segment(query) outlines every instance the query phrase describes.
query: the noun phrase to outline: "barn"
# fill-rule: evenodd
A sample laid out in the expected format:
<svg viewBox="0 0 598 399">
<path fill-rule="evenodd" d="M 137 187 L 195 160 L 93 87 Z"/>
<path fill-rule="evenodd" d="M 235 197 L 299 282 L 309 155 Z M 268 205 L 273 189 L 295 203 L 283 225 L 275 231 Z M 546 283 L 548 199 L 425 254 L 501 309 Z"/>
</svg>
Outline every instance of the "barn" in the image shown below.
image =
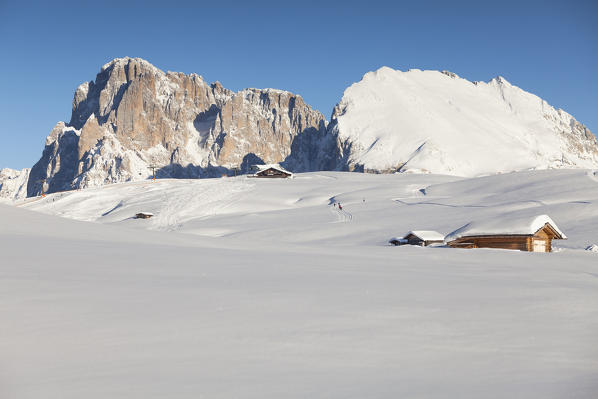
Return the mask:
<svg viewBox="0 0 598 399">
<path fill-rule="evenodd" d="M 446 238 L 447 245 L 456 248 L 496 248 L 536 252 L 552 252 L 552 239 L 566 239 L 565 235 L 548 215 L 536 215 L 538 216 L 516 217 L 505 216 L 490 220 L 471 222 L 449 234 Z"/>
<path fill-rule="evenodd" d="M 410 245 L 427 246 L 433 244 L 444 244 L 444 235 L 443 235 L 435 231 L 418 230 L 420 231 L 411 231 L 407 233 L 404 237 L 400 238 L 396 237 L 389 240 L 389 243 L 393 245 Z"/>
<path fill-rule="evenodd" d="M 254 175 L 254 177 L 263 178 L 288 178 L 294 175 L 277 164 L 268 164 L 266 165 L 254 165 L 258 170 Z"/>
</svg>

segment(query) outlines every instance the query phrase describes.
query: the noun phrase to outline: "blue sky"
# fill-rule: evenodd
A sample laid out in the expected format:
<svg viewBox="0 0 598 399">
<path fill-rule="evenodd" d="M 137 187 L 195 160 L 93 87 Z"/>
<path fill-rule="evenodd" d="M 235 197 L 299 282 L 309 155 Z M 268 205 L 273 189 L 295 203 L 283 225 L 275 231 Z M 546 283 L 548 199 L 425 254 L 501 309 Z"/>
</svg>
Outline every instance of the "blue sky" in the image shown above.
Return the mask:
<svg viewBox="0 0 598 399">
<path fill-rule="evenodd" d="M 161 69 L 200 74 L 209 81 L 220 81 L 225 87 L 236 90 L 248 87 L 273 87 L 301 94 L 308 103 L 329 117 L 333 107 L 340 99 L 345 88 L 368 72 L 384 65 L 403 70 L 411 68 L 450 70 L 469 80 L 488 80 L 500 74 L 512 83 L 545 99 L 552 105 L 566 110 L 597 134 L 598 127 L 598 1 L 504 1 L 498 2 L 470 1 L 389 2 L 375 1 L 297 1 L 290 5 L 266 1 L 239 2 L 129 1 L 60 1 L 44 2 L 0 0 L 0 167 L 22 168 L 31 166 L 40 158 L 46 136 L 58 120 L 69 121 L 74 90 L 82 82 L 94 79 L 101 66 L 115 57 L 129 56 L 145 58 Z"/>
</svg>

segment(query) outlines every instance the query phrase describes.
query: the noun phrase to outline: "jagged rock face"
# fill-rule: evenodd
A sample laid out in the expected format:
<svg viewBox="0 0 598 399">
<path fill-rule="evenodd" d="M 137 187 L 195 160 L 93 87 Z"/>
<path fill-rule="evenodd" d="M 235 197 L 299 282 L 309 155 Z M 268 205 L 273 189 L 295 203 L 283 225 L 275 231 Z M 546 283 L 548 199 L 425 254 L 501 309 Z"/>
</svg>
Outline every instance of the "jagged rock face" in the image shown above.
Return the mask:
<svg viewBox="0 0 598 399">
<path fill-rule="evenodd" d="M 25 198 L 27 194 L 27 182 L 29 177 L 30 169 L 26 168 L 22 170 L 15 170 L 6 168 L 4 169 L 0 169 L 0 199 L 12 200 L 16 200 Z"/>
<path fill-rule="evenodd" d="M 208 84 L 197 74 L 165 73 L 141 59 L 124 58 L 114 60 L 104 66 L 94 81 L 84 83 L 77 88 L 74 97 L 70 124 L 58 123 L 48 137 L 42 158 L 32 169 L 28 190 L 29 195 L 40 194 L 42 181 L 46 179 L 48 192 L 147 178 L 152 172 L 149 167 L 156 166 L 158 175 L 164 177 L 198 177 L 219 175 L 235 168 L 246 170 L 256 163 L 284 163 L 296 171 L 315 170 L 335 162 L 335 154 L 319 154 L 319 161 L 311 156 L 317 145 L 332 151 L 336 148 L 326 135 L 326 122 L 322 114 L 309 107 L 301 97 L 288 92 L 270 89 L 247 89 L 235 93 L 222 87 L 219 83 Z M 297 149 L 296 156 L 291 154 L 292 147 Z"/>
<path fill-rule="evenodd" d="M 343 98 L 335 108 L 328 129 L 328 134 L 335 138 L 341 157 L 337 169 L 377 172 L 409 171 L 470 176 L 530 169 L 565 168 L 598 168 L 598 145 L 595 136 L 584 126 L 563 110 L 557 110 L 538 97 L 511 84 L 500 76 L 488 82 L 470 82 L 450 72 L 412 70 L 405 72 L 385 68 L 365 74 L 361 81 L 346 89 Z"/>
</svg>

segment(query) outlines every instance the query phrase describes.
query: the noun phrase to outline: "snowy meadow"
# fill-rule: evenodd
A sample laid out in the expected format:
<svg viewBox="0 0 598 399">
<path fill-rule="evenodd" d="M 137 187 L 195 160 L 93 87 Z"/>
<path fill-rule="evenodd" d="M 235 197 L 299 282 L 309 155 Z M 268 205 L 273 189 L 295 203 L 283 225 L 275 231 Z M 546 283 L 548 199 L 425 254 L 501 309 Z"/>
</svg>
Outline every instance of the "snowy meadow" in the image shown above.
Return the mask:
<svg viewBox="0 0 598 399">
<path fill-rule="evenodd" d="M 161 180 L 118 184 L 60 193 L 0 206 L 0 316 L 0 398 L 265 398 L 505 398 L 595 398 L 598 392 L 598 253 L 583 250 L 598 241 L 598 172 L 586 170 L 552 170 L 521 172 L 466 179 L 450 176 L 410 174 L 380 175 L 333 172 L 303 173 L 289 179 L 230 178 L 195 180 Z M 471 221 L 548 214 L 569 238 L 555 241 L 553 253 L 534 253 L 493 249 L 453 249 L 445 247 L 388 246 L 388 239 L 415 230 L 434 230 L 446 235 Z M 137 212 L 152 212 L 152 219 L 134 219 Z"/>
</svg>

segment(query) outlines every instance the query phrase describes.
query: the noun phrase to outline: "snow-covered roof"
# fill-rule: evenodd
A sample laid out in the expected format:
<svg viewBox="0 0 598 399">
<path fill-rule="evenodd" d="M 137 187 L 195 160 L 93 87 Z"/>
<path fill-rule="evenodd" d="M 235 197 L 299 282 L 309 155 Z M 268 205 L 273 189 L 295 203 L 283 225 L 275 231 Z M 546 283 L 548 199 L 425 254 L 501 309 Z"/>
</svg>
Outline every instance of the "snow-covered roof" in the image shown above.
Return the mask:
<svg viewBox="0 0 598 399">
<path fill-rule="evenodd" d="M 444 235 L 441 234 L 435 231 L 432 231 L 420 230 L 418 231 L 411 231 L 405 235 L 405 237 L 409 236 L 411 234 L 418 237 L 424 241 L 444 241 Z"/>
<path fill-rule="evenodd" d="M 285 169 L 278 164 L 266 164 L 264 165 L 254 165 L 258 168 L 258 172 L 257 173 L 264 171 L 271 168 L 287 174 L 292 175 L 292 172 L 289 171 Z"/>
<path fill-rule="evenodd" d="M 553 220 L 547 215 L 538 215 L 534 216 L 515 217 L 502 216 L 487 220 L 470 222 L 446 236 L 446 241 L 449 242 L 464 237 L 476 236 L 509 235 L 533 235 L 539 231 L 545 224 L 549 224 L 558 234 L 561 238 L 566 239 L 566 235 L 561 231 Z"/>
</svg>

